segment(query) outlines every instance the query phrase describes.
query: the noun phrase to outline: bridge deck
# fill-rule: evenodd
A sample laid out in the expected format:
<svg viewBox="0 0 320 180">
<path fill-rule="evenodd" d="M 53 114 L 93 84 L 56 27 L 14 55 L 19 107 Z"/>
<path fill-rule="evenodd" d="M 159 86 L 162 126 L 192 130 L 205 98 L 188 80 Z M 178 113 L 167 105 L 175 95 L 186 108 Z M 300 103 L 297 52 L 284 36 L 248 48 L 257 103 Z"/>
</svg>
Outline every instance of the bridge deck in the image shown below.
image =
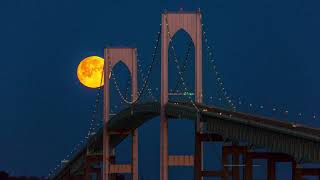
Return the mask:
<svg viewBox="0 0 320 180">
<path fill-rule="evenodd" d="M 214 107 L 210 107 L 203 104 L 198 104 L 197 107 L 200 111 L 201 116 L 201 120 L 207 124 L 207 131 L 219 134 L 225 138 L 235 141 L 241 141 L 256 145 L 265 147 L 271 151 L 276 152 L 282 152 L 291 155 L 297 159 L 307 162 L 320 162 L 320 129 L 299 125 L 296 126 L 290 123 L 272 119 L 250 115 L 244 113 L 234 112 Z M 109 131 L 121 131 L 134 130 L 147 121 L 159 115 L 160 111 L 160 103 L 150 103 L 138 104 L 130 108 L 125 109 L 111 119 L 108 127 Z M 77 169 L 82 167 L 83 161 L 88 149 L 91 152 L 101 152 L 102 148 L 102 128 L 98 133 L 90 138 L 86 146 L 52 179 L 55 179 L 66 170 L 74 169 L 74 172 L 78 172 Z M 169 102 L 166 107 L 166 112 L 169 117 L 174 118 L 180 118 L 194 120 L 197 118 L 197 109 L 190 103 Z M 127 135 L 114 133 L 111 137 L 111 146 L 116 147 Z"/>
</svg>

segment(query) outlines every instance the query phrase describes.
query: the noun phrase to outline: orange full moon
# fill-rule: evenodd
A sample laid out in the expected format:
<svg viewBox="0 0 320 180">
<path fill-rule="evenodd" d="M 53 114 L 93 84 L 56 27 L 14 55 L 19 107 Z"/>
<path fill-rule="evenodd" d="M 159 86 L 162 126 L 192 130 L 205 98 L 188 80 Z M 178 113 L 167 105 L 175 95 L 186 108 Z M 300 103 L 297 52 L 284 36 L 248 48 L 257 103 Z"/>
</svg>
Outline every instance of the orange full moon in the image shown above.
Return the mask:
<svg viewBox="0 0 320 180">
<path fill-rule="evenodd" d="M 85 86 L 91 88 L 96 88 L 100 87 L 104 85 L 103 75 L 104 59 L 100 57 L 96 56 L 89 56 L 82 60 L 78 66 L 77 71 L 77 75 L 80 82 Z"/>
</svg>

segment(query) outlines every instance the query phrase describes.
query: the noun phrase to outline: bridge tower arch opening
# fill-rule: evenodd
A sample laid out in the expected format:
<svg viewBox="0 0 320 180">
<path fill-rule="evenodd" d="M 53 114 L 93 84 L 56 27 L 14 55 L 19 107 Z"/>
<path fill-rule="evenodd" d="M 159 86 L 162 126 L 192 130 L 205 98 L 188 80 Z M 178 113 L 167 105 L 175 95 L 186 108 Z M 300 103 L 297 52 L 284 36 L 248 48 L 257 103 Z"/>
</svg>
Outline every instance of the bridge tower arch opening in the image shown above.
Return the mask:
<svg viewBox="0 0 320 180">
<path fill-rule="evenodd" d="M 125 103 L 124 100 L 128 102 L 127 103 L 132 101 L 132 88 L 131 81 L 132 83 L 131 73 L 128 67 L 123 61 L 124 60 L 119 60 L 112 68 L 112 76 L 110 76 L 110 82 L 109 82 L 111 85 L 109 91 L 112 92 L 118 92 L 116 96 L 110 96 L 111 107 L 114 105 L 121 103 Z M 119 96 L 122 100 L 122 102 L 119 101 Z"/>
<path fill-rule="evenodd" d="M 179 28 L 171 38 L 171 40 L 168 45 L 168 77 L 170 77 L 170 81 L 168 81 L 168 87 L 169 91 L 168 96 L 169 101 L 189 101 L 191 98 L 194 102 L 194 93 L 193 91 L 195 88 L 194 74 L 195 48 L 193 41 L 189 33 L 187 33 L 183 28 Z"/>
<path fill-rule="evenodd" d="M 195 156 L 169 156 L 168 151 L 168 118 L 166 115 L 165 108 L 168 101 L 168 49 L 173 36 L 181 29 L 188 33 L 192 40 L 194 45 L 195 53 L 195 103 L 202 103 L 203 96 L 202 93 L 202 22 L 201 15 L 200 11 L 192 12 L 188 12 L 180 11 L 178 12 L 166 12 L 162 13 L 161 47 L 161 95 L 160 100 L 161 104 L 160 117 L 160 180 L 168 180 L 168 170 L 169 166 L 183 165 L 184 166 L 194 166 L 195 171 L 195 179 L 200 179 L 202 168 L 202 147 L 201 143 L 198 138 L 195 138 Z M 200 121 L 196 121 L 195 125 L 196 127 L 196 137 L 201 133 Z"/>
<path fill-rule="evenodd" d="M 112 174 L 121 173 L 131 173 L 132 177 L 132 180 L 138 180 L 138 130 L 136 129 L 132 131 L 125 130 L 121 130 L 118 132 L 112 132 L 107 129 L 110 118 L 110 80 L 108 76 L 104 76 L 104 116 L 103 139 L 103 180 L 111 180 Z M 104 70 L 104 74 L 110 74 L 113 68 L 117 63 L 121 62 L 126 65 L 130 73 L 131 77 L 131 102 L 135 102 L 138 97 L 138 91 L 137 68 L 137 49 L 129 47 L 109 47 L 104 50 L 105 63 Z M 113 161 L 114 147 L 110 147 L 110 138 L 112 134 L 119 134 L 130 135 L 131 133 L 132 139 L 132 147 L 131 164 L 115 164 Z"/>
</svg>

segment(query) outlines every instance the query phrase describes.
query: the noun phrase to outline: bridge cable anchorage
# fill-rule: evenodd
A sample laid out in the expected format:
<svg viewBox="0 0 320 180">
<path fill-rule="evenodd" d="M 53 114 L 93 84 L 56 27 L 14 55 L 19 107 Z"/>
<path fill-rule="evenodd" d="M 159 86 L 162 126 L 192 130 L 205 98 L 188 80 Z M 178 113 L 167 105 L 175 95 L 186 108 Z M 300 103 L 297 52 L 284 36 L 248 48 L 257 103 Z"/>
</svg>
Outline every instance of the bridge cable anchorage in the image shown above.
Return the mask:
<svg viewBox="0 0 320 180">
<path fill-rule="evenodd" d="M 202 33 L 206 47 L 206 51 L 208 54 L 209 61 L 212 65 L 212 69 L 214 72 L 216 76 L 216 79 L 217 85 L 220 89 L 219 90 L 222 94 L 225 100 L 231 109 L 234 111 L 236 110 L 236 106 L 231 97 L 227 92 L 220 74 L 218 70 L 217 69 L 217 65 L 215 60 L 213 56 L 213 48 L 211 48 L 208 41 L 207 34 L 203 29 L 204 29 L 204 24 L 202 24 Z"/>
<path fill-rule="evenodd" d="M 169 40 L 169 44 L 171 45 L 171 49 L 173 50 L 174 61 L 176 65 L 176 69 L 178 70 L 178 75 L 179 75 L 183 85 L 185 91 L 187 92 L 189 91 L 186 85 L 186 83 L 183 76 L 182 77 L 182 72 L 178 61 L 178 57 L 177 57 L 175 49 L 173 44 L 174 44 L 173 40 L 172 39 L 169 28 L 167 16 L 165 18 L 167 28 L 165 29 L 167 29 L 167 33 Z M 197 111 L 198 113 L 200 110 L 192 99 L 191 96 L 188 96 L 188 97 L 190 101 Z"/>
<path fill-rule="evenodd" d="M 67 160 L 82 147 L 83 144 L 87 143 L 89 137 L 93 135 L 94 132 L 95 134 L 97 129 L 99 129 L 94 127 L 98 125 L 93 124 L 95 123 L 99 123 L 98 121 L 96 122 L 97 115 L 99 102 L 100 102 L 99 100 L 101 97 L 102 86 L 103 78 L 102 78 L 104 73 L 102 69 L 102 73 L 100 82 L 100 86 L 98 88 L 98 92 L 97 90 L 94 106 L 94 108 L 92 112 L 92 116 L 89 127 L 88 131 L 85 137 L 79 141 L 79 143 L 75 145 L 73 149 L 69 152 L 63 160 Z M 61 159 L 54 168 L 54 169 L 49 170 L 49 172 L 46 178 L 48 179 L 49 178 L 56 173 L 59 169 L 63 167 L 61 164 L 61 160 L 62 161 Z"/>
<path fill-rule="evenodd" d="M 121 93 L 120 89 L 119 84 L 117 81 L 116 77 L 112 71 L 111 72 L 111 76 L 115 85 L 117 91 L 120 97 L 125 103 L 130 104 L 134 104 L 138 102 L 141 98 L 144 93 L 146 88 L 148 84 L 150 79 L 150 75 L 153 69 L 154 65 L 156 61 L 156 53 L 158 49 L 159 45 L 159 43 L 161 32 L 161 25 L 160 27 L 160 31 L 158 32 L 158 36 L 156 41 L 156 45 L 154 49 L 154 53 L 152 55 L 152 61 L 147 72 L 147 74 L 144 79 L 144 82 L 142 87 L 139 91 L 138 93 L 138 97 L 134 100 L 131 101 L 125 98 L 123 94 Z"/>
</svg>

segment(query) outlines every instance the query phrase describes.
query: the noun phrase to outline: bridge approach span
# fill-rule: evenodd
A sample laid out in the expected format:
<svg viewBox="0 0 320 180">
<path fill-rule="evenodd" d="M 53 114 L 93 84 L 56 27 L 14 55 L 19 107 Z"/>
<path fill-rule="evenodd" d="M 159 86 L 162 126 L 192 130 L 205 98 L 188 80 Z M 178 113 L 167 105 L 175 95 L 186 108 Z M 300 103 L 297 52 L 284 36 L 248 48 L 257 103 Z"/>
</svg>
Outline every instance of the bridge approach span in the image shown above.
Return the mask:
<svg viewBox="0 0 320 180">
<path fill-rule="evenodd" d="M 199 116 L 204 125 L 205 131 L 218 134 L 229 140 L 239 142 L 246 142 L 253 145 L 267 148 L 270 152 L 281 152 L 292 156 L 297 160 L 302 160 L 305 162 L 320 162 L 320 129 L 286 122 L 244 113 L 236 112 L 231 111 L 202 104 L 197 104 L 195 107 L 192 103 L 176 102 L 169 102 L 166 106 L 166 113 L 168 117 L 176 119 L 183 119 L 196 120 Z M 160 103 L 156 102 L 150 102 L 135 105 L 121 111 L 111 118 L 107 129 L 112 133 L 111 138 L 111 147 L 115 147 L 128 136 L 125 132 L 134 130 L 149 120 L 160 115 Z M 85 147 L 76 154 L 56 175 L 53 179 L 58 179 L 59 175 L 66 171 L 74 172 L 75 175 L 83 168 L 84 160 L 87 153 L 102 153 L 102 128 L 96 134 L 91 137 Z"/>
</svg>

